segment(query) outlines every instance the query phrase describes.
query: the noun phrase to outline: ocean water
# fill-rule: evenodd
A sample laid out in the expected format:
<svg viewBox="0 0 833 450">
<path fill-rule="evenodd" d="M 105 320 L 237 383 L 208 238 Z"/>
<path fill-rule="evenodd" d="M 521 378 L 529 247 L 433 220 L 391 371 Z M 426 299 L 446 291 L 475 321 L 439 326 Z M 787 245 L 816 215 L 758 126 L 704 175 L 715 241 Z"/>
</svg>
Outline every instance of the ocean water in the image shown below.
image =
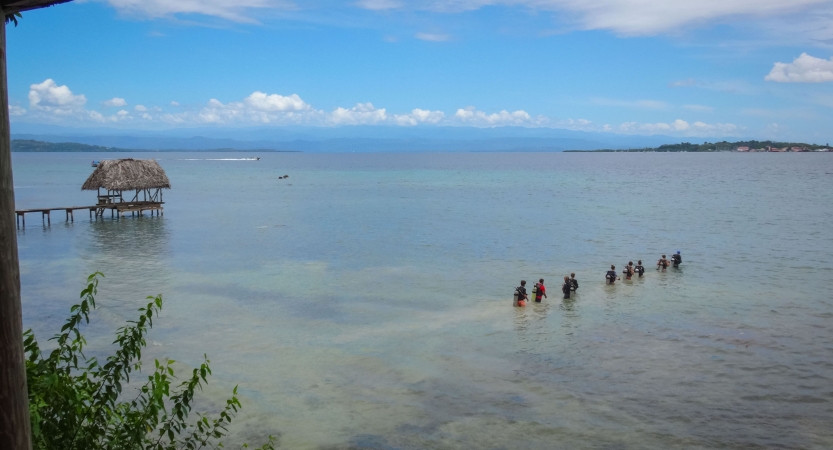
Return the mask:
<svg viewBox="0 0 833 450">
<path fill-rule="evenodd" d="M 833 154 L 562 154 L 558 153 L 260 154 L 261 161 L 221 160 L 241 154 L 201 153 L 155 153 L 129 156 L 157 158 L 171 179 L 164 216 L 90 220 L 81 210 L 72 224 L 55 212 L 49 228 L 34 214 L 18 232 L 25 322 L 43 341 L 57 330 L 90 272 L 104 271 L 94 322 L 87 329 L 93 353 L 106 351 L 114 328 L 134 315 L 147 296 L 162 293 L 166 304 L 151 334 L 147 358 L 175 358 L 184 372 L 209 356 L 214 374 L 201 405 L 211 410 L 238 384 L 245 407 L 229 441 L 257 443 L 267 434 L 279 435 L 282 447 L 295 449 L 736 448 L 833 448 L 833 201 Z M 17 208 L 92 204 L 95 193 L 79 191 L 99 154 L 13 154 Z M 531 282 L 544 277 L 551 296 L 542 303 L 513 309 L 512 292 L 522 278 Z M 644 278 L 604 285 L 606 269 L 642 259 L 648 269 Z M 655 271 L 656 259 L 680 249 L 684 262 L 681 270 Z M 575 271 L 581 287 L 569 301 L 560 298 L 561 279 Z"/>
</svg>

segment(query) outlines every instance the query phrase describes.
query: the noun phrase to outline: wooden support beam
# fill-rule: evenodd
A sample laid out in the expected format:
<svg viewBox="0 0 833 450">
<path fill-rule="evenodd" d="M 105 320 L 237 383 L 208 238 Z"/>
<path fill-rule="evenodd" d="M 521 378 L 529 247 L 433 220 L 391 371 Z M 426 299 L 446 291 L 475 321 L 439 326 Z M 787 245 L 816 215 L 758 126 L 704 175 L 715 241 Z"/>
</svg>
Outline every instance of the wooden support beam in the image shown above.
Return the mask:
<svg viewBox="0 0 833 450">
<path fill-rule="evenodd" d="M 17 231 L 13 224 L 13 216 L 15 212 L 13 180 L 12 172 L 7 80 L 6 26 L 4 21 L 0 26 L 0 450 L 31 450 L 31 433 L 27 383 L 24 363 L 22 313 L 20 294 L 20 278 L 17 239 Z M 28 1 L 12 2 L 7 0 L 2 3 L 3 15 L 41 6 Z"/>
</svg>

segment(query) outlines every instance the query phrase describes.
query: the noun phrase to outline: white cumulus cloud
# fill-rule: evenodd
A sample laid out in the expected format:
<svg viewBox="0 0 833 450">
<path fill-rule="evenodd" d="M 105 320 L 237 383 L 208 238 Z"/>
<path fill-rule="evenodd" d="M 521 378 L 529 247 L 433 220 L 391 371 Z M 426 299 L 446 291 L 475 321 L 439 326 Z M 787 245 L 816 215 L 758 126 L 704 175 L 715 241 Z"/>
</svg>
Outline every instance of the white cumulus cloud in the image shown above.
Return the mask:
<svg viewBox="0 0 833 450">
<path fill-rule="evenodd" d="M 170 104 L 171 106 L 176 107 L 180 106 L 180 103 L 176 101 L 171 101 Z"/>
<path fill-rule="evenodd" d="M 340 125 L 352 125 L 375 124 L 386 121 L 388 118 L 385 108 L 377 109 L 369 102 L 365 103 L 358 103 L 352 108 L 348 109 L 340 107 L 336 108 L 330 115 L 330 120 L 333 124 Z"/>
<path fill-rule="evenodd" d="M 414 126 L 420 123 L 425 123 L 436 124 L 445 118 L 444 112 L 440 111 L 425 110 L 417 108 L 412 110 L 410 114 L 398 115 L 394 114 L 393 119 L 398 125 L 409 126 Z"/>
<path fill-rule="evenodd" d="M 102 102 L 102 105 L 106 107 L 122 107 L 127 105 L 126 99 L 122 98 L 115 97 L 113 98 Z"/>
<path fill-rule="evenodd" d="M 210 99 L 194 118 L 188 111 L 180 113 L 178 117 L 203 123 L 219 124 L 242 123 L 279 124 L 296 124 L 309 122 L 313 117 L 322 114 L 318 111 L 315 111 L 296 94 L 285 96 L 277 94 L 268 94 L 256 91 L 241 101 L 223 103 L 216 99 Z M 169 118 L 174 116 L 166 115 L 162 118 Z"/>
<path fill-rule="evenodd" d="M 806 53 L 803 53 L 791 63 L 786 63 L 776 62 L 770 72 L 764 79 L 768 81 L 781 82 L 817 83 L 833 81 L 833 57 L 827 60 L 811 56 Z"/>
<path fill-rule="evenodd" d="M 458 109 L 455 114 L 455 117 L 464 123 L 477 126 L 493 126 L 516 125 L 534 125 L 533 119 L 526 111 L 518 110 L 511 112 L 504 110 L 497 113 L 488 114 L 471 106 L 470 107 Z"/>
<path fill-rule="evenodd" d="M 31 85 L 28 97 L 30 105 L 30 109 L 47 111 L 59 114 L 70 114 L 83 107 L 87 100 L 84 95 L 75 95 L 66 85 L 58 86 L 53 79 L 47 79 L 41 83 Z"/>
<path fill-rule="evenodd" d="M 296 93 L 288 96 L 284 96 L 277 94 L 273 94 L 269 95 L 260 91 L 256 91 L 244 99 L 244 103 L 249 107 L 256 110 L 273 112 L 280 111 L 301 111 L 311 109 L 310 105 L 306 104 Z"/>
<path fill-rule="evenodd" d="M 134 107 L 135 112 L 136 111 L 139 112 L 143 112 L 147 111 L 147 108 L 143 105 L 139 104 Z"/>
<path fill-rule="evenodd" d="M 9 105 L 9 112 L 10 116 L 21 116 L 26 114 L 26 110 L 23 108 L 19 106 L 13 105 Z"/>
</svg>

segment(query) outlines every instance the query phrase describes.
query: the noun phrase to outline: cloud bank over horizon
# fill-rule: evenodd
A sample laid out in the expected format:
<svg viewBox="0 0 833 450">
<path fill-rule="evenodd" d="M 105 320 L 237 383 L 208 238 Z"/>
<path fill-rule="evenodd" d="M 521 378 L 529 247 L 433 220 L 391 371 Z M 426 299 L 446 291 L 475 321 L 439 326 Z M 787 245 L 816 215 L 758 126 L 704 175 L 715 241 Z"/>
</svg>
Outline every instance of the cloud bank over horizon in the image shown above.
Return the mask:
<svg viewBox="0 0 833 450">
<path fill-rule="evenodd" d="M 87 100 L 85 94 L 76 94 L 66 85 L 58 85 L 52 78 L 30 85 L 28 110 L 18 105 L 9 106 L 14 122 L 38 123 L 73 126 L 116 126 L 126 128 L 144 128 L 214 126 L 285 126 L 296 125 L 326 127 L 366 125 L 413 127 L 418 126 L 451 126 L 484 128 L 513 126 L 533 128 L 549 128 L 637 135 L 650 135 L 661 134 L 684 137 L 736 136 L 743 128 L 734 124 L 722 123 L 689 122 L 677 119 L 664 123 L 642 123 L 631 121 L 616 125 L 598 124 L 586 119 L 557 119 L 540 115 L 534 116 L 523 110 L 487 112 L 472 106 L 460 107 L 452 115 L 438 110 L 416 108 L 401 114 L 390 114 L 386 108 L 377 108 L 372 102 L 358 103 L 351 107 L 337 107 L 330 111 L 315 108 L 296 94 L 284 95 L 256 91 L 241 100 L 224 103 L 212 97 L 202 105 L 193 105 L 183 110 L 178 102 L 172 101 L 169 107 L 136 104 L 131 108 L 127 100 L 117 96 L 100 103 L 106 113 L 86 108 Z M 112 113 L 114 107 L 124 108 Z"/>
</svg>

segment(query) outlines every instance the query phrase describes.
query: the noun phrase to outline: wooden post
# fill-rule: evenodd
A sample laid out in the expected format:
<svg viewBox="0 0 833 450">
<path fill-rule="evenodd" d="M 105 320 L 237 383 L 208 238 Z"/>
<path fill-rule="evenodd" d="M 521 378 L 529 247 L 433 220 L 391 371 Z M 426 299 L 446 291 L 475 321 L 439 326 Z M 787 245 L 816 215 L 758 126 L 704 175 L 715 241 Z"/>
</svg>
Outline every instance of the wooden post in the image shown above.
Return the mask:
<svg viewBox="0 0 833 450">
<path fill-rule="evenodd" d="M 17 232 L 13 224 L 13 217 L 15 213 L 11 154 L 7 81 L 6 26 L 4 22 L 0 26 L 0 450 L 31 450 L 28 393 L 25 370 L 22 336 L 22 312 L 20 294 L 20 276 L 16 236 Z"/>
</svg>

